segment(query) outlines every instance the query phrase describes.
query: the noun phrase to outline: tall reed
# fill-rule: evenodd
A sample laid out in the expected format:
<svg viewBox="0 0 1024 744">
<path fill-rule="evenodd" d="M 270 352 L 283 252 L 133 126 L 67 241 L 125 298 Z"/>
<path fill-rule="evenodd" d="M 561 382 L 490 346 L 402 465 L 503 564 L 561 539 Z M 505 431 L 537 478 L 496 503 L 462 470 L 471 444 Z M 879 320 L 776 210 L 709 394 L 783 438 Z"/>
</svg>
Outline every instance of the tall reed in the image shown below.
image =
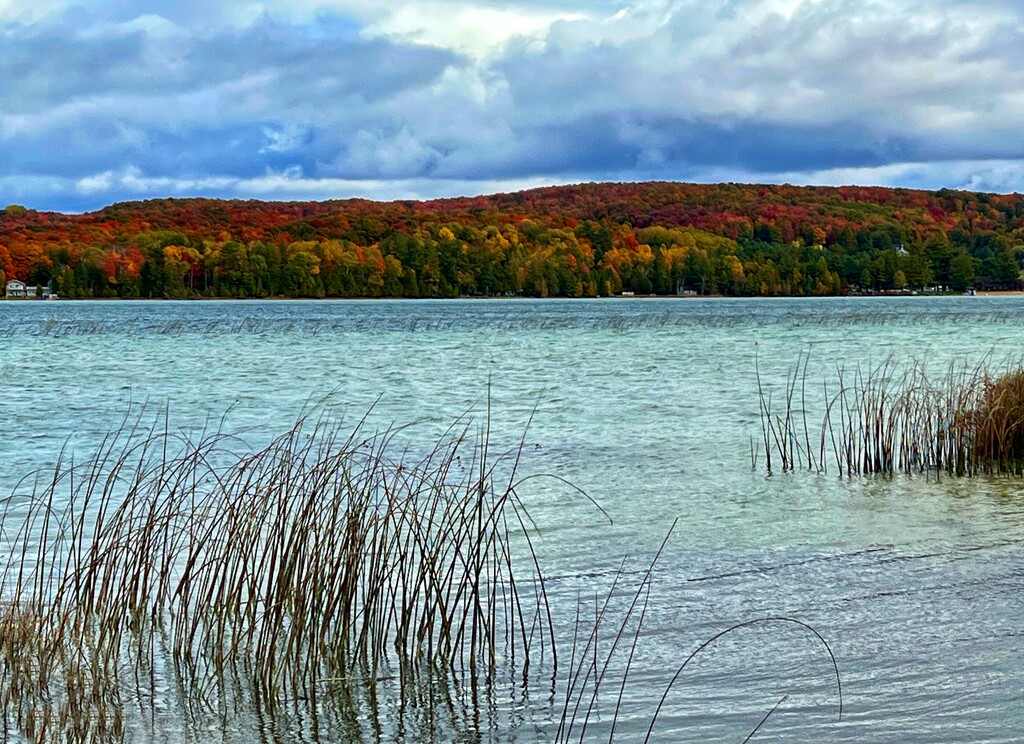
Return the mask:
<svg viewBox="0 0 1024 744">
<path fill-rule="evenodd" d="M 347 433 L 329 418 L 309 416 L 261 450 L 249 452 L 218 426 L 191 437 L 172 431 L 165 420 L 144 426 L 142 416 L 125 422 L 85 463 L 62 456 L 48 476 L 16 491 L 2 502 L 0 582 L 0 701 L 7 724 L 33 742 L 118 741 L 123 737 L 128 700 L 153 699 L 172 690 L 183 705 L 201 710 L 229 710 L 229 690 L 243 688 L 259 708 L 272 712 L 289 698 L 315 702 L 324 695 L 374 686 L 398 674 L 401 689 L 413 689 L 416 674 L 492 678 L 499 661 L 527 673 L 540 648 L 556 663 L 550 610 L 529 534 L 529 517 L 518 494 L 521 444 L 508 451 L 494 453 L 487 424 L 475 430 L 466 420 L 454 425 L 425 453 L 399 447 L 399 428 L 370 433 L 362 422 Z"/>
<path fill-rule="evenodd" d="M 500 673 L 515 674 L 523 695 L 542 667 L 551 684 L 560 674 L 553 615 L 533 541 L 533 525 L 519 494 L 523 483 L 536 476 L 520 476 L 523 441 L 496 452 L 488 426 L 461 419 L 424 450 L 403 445 L 405 427 L 372 432 L 362 420 L 349 431 L 327 416 L 310 414 L 265 447 L 253 451 L 218 423 L 192 437 L 172 429 L 167 417 L 152 419 L 141 412 L 103 440 L 93 456 L 82 462 L 63 452 L 50 472 L 22 483 L 0 503 L 0 701 L 5 733 L 35 742 L 120 742 L 147 727 L 227 725 L 243 715 L 270 722 L 298 717 L 315 729 L 330 717 L 333 729 L 312 734 L 311 740 L 398 736 L 439 738 L 445 731 L 480 736 L 477 690 L 492 690 Z M 664 543 L 636 587 L 620 588 L 621 571 L 589 627 L 579 616 L 570 659 L 561 671 L 563 706 L 556 741 L 585 740 L 600 714 L 599 692 L 611 683 L 616 689 L 612 724 L 601 736 L 612 740 L 647 611 L 653 572 Z M 613 595 L 625 596 L 628 606 L 619 620 L 613 619 Z M 379 723 L 388 708 L 398 709 L 391 732 Z M 664 696 L 650 719 L 649 740 L 665 703 Z M 680 665 L 666 696 L 689 660 Z"/>
<path fill-rule="evenodd" d="M 987 360 L 973 366 L 963 361 L 951 363 L 938 378 L 929 374 L 921 362 L 898 363 L 891 357 L 871 369 L 838 367 L 833 385 L 823 381 L 818 413 L 813 412 L 806 393 L 808 358 L 801 354 L 787 378 L 783 406 L 773 407 L 772 391 L 766 387 L 756 371 L 762 435 L 768 472 L 790 472 L 801 469 L 827 473 L 832 465 L 839 474 L 848 477 L 873 474 L 986 475 L 1024 475 L 1024 367 L 1017 363 L 993 371 Z M 801 397 L 795 399 L 798 381 Z"/>
<path fill-rule="evenodd" d="M 630 684 L 634 661 L 641 645 L 645 619 L 649 608 L 655 569 L 663 554 L 676 526 L 675 521 L 648 566 L 634 586 L 624 586 L 625 561 L 614 575 L 607 593 L 594 599 L 594 619 L 589 623 L 581 618 L 582 602 L 578 601 L 572 652 L 564 680 L 563 707 L 554 740 L 557 744 L 595 740 L 593 723 L 600 721 L 603 725 L 597 735 L 603 741 L 614 741 L 627 688 Z M 786 626 L 800 628 L 826 651 L 835 680 L 840 721 L 843 714 L 843 690 L 838 662 L 828 641 L 812 626 L 798 619 L 772 615 L 731 624 L 698 645 L 681 662 L 674 665 L 674 672 L 663 688 L 657 703 L 647 711 L 644 742 L 660 741 L 656 733 L 659 719 L 667 709 L 670 695 L 680 685 L 690 664 L 718 641 L 741 630 L 756 626 Z M 788 695 L 781 700 L 751 729 L 745 741 L 750 741 L 786 701 Z M 612 703 L 602 708 L 599 700 L 607 685 L 612 685 Z M 632 721 L 633 740 L 638 740 L 637 721 Z"/>
</svg>

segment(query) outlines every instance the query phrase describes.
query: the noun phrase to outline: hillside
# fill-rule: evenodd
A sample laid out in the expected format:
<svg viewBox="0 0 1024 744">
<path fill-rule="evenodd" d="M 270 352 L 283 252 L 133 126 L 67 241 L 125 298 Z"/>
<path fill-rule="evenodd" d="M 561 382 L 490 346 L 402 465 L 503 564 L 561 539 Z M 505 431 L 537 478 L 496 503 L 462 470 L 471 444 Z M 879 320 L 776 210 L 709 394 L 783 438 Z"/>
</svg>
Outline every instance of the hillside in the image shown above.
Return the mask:
<svg viewBox="0 0 1024 744">
<path fill-rule="evenodd" d="M 38 212 L 12 205 L 0 212 L 0 279 L 52 285 L 63 297 L 309 296 L 314 297 L 445 297 L 467 295 L 592 296 L 622 292 L 751 295 L 816 295 L 940 286 L 960 290 L 970 285 L 1001 288 L 1016 287 L 1024 260 L 1024 196 L 854 187 L 842 188 L 662 183 L 620 184 L 615 183 L 543 188 L 511 194 L 427 201 L 373 202 L 368 201 L 278 202 L 165 199 L 116 204 L 94 213 L 78 215 Z"/>
</svg>

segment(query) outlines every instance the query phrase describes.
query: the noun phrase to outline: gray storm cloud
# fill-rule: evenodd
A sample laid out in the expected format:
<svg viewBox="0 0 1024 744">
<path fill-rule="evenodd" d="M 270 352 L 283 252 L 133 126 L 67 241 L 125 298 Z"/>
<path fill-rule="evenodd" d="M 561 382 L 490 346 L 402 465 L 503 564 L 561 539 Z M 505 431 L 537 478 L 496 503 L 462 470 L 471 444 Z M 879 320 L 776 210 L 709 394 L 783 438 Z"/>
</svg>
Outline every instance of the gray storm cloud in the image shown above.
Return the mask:
<svg viewBox="0 0 1024 744">
<path fill-rule="evenodd" d="M 449 0 L 366 10 L 355 2 L 310 2 L 287 4 L 171 4 L 157 15 L 150 4 L 93 2 L 27 19 L 0 5 L 0 187 L 8 200 L 57 209 L 86 209 L 121 199 L 167 194 L 264 197 L 431 196 L 539 183 L 611 179 L 757 180 L 829 183 L 847 179 L 873 183 L 1019 190 L 1024 159 L 1024 15 L 1016 3 L 876 2 L 865 0 L 689 0 L 612 3 L 507 2 L 492 8 Z"/>
</svg>

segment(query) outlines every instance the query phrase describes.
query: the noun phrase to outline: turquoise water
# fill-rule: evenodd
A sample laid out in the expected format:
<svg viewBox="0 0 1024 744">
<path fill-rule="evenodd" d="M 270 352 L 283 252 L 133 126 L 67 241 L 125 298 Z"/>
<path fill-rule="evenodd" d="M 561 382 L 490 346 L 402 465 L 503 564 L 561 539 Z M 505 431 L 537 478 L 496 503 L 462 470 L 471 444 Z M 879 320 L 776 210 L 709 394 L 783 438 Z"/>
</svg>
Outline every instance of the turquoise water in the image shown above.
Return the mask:
<svg viewBox="0 0 1024 744">
<path fill-rule="evenodd" d="M 541 534 L 539 546 L 563 633 L 570 633 L 578 598 L 604 592 L 625 555 L 630 570 L 648 564 L 673 522 L 677 525 L 656 568 L 648 610 L 616 730 L 624 740 L 640 740 L 673 672 L 701 642 L 739 621 L 782 615 L 810 624 L 829 641 L 841 671 L 844 705 L 842 721 L 828 654 L 804 629 L 774 624 L 737 631 L 698 657 L 672 689 L 654 732 L 659 741 L 741 741 L 785 694 L 789 696 L 756 736 L 763 741 L 920 742 L 1019 742 L 1024 726 L 1024 485 L 1016 480 L 841 479 L 831 474 L 765 475 L 762 452 L 754 469 L 750 451 L 760 438 L 755 359 L 764 385 L 780 394 L 800 355 L 809 353 L 810 400 L 839 367 L 916 360 L 939 372 L 953 360 L 997 363 L 1022 351 L 1024 298 L 904 298 L 792 300 L 660 300 L 498 301 L 0 303 L 0 490 L 10 491 L 21 477 L 52 462 L 63 445 L 83 456 L 135 406 L 145 405 L 185 431 L 221 418 L 255 446 L 286 430 L 305 407 L 319 401 L 348 422 L 367 414 L 371 426 L 418 422 L 403 434 L 411 447 L 425 446 L 464 413 L 482 426 L 489 400 L 494 445 L 513 448 L 526 431 L 524 472 L 557 474 L 586 490 L 612 518 L 611 525 L 587 501 L 555 481 L 532 480 L 524 493 Z M 544 697 L 514 703 L 515 730 L 489 731 L 495 740 L 551 740 L 557 712 Z M 607 715 L 587 732 L 607 739 Z"/>
</svg>

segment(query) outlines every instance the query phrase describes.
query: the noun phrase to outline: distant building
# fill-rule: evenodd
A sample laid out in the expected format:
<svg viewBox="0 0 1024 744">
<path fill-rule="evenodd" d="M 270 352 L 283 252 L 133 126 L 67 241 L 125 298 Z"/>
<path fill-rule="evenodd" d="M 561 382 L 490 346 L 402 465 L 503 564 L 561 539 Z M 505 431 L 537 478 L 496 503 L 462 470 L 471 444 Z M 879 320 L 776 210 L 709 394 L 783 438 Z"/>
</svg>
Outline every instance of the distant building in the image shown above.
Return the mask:
<svg viewBox="0 0 1024 744">
<path fill-rule="evenodd" d="M 25 283 L 17 280 L 11 280 L 6 283 L 5 296 L 9 298 L 24 298 L 29 296 L 27 292 L 28 289 Z"/>
<path fill-rule="evenodd" d="M 35 285 L 31 286 L 17 280 L 11 280 L 6 283 L 5 294 L 7 298 L 19 299 L 30 298 L 57 299 L 57 293 L 53 292 L 50 285 L 42 286 Z"/>
</svg>

